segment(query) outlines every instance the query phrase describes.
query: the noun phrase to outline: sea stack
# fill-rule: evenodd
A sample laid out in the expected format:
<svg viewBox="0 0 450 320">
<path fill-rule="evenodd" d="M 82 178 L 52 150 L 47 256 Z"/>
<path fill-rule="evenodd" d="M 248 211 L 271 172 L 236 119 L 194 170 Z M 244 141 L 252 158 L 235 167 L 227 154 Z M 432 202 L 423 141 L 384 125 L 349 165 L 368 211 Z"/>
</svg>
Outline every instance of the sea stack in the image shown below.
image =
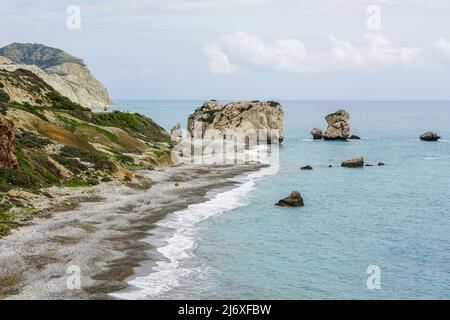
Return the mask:
<svg viewBox="0 0 450 320">
<path fill-rule="evenodd" d="M 328 127 L 323 136 L 324 140 L 347 140 L 350 136 L 349 113 L 344 110 L 340 109 L 334 113 L 330 114 L 325 117 L 326 121 L 327 121 Z"/>
<path fill-rule="evenodd" d="M 213 99 L 206 102 L 188 117 L 188 132 L 193 137 L 198 137 L 200 136 L 204 138 L 227 135 L 231 134 L 235 136 L 246 137 L 257 140 L 259 144 L 264 144 L 281 143 L 283 140 L 283 122 L 284 114 L 283 109 L 280 103 L 272 101 L 264 102 L 257 101 L 249 102 L 233 102 L 223 105 Z"/>
<path fill-rule="evenodd" d="M 182 139 L 182 131 L 180 123 L 177 122 L 171 130 L 170 132 L 171 136 L 171 138 L 172 142 L 177 143 L 179 143 Z"/>
<path fill-rule="evenodd" d="M 438 141 L 441 137 L 436 133 L 432 132 L 428 131 L 430 132 L 426 132 L 420 136 L 420 139 L 423 141 Z"/>
</svg>

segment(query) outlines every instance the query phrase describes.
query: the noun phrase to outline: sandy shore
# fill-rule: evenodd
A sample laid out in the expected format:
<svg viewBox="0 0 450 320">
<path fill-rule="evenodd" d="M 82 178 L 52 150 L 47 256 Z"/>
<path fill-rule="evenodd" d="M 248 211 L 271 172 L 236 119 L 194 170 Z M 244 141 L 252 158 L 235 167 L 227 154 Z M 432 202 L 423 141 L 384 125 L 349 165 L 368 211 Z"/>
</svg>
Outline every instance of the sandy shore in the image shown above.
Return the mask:
<svg viewBox="0 0 450 320">
<path fill-rule="evenodd" d="M 122 185 L 115 183 L 106 183 L 95 187 L 82 189 L 52 189 L 51 192 L 59 204 L 49 216 L 35 219 L 32 224 L 16 230 L 9 236 L 0 239 L 0 299 L 110 299 L 109 293 L 127 288 L 126 279 L 133 275 L 134 270 L 141 262 L 149 260 L 150 245 L 141 241 L 151 230 L 154 223 L 169 213 L 180 210 L 191 204 L 203 202 L 207 191 L 236 184 L 228 178 L 260 169 L 261 165 L 254 164 L 242 166 L 183 166 L 162 168 L 151 171 L 142 172 L 141 178 L 131 185 Z M 68 289 L 69 280 L 80 270 L 80 289 Z"/>
</svg>

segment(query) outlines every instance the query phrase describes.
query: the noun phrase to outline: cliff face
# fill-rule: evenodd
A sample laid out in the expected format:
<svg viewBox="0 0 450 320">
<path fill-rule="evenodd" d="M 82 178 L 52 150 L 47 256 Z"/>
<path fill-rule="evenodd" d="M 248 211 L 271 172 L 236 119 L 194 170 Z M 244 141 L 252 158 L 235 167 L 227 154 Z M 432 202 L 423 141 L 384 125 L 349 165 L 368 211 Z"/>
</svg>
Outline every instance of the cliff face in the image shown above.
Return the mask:
<svg viewBox="0 0 450 320">
<path fill-rule="evenodd" d="M 68 98 L 74 102 L 89 108 L 103 108 L 111 102 L 107 90 L 91 73 L 84 63 L 82 59 L 75 57 L 59 49 L 49 47 L 39 44 L 26 44 L 14 43 L 0 49 L 0 68 L 12 71 L 19 69 L 26 69 L 32 72 L 41 78 L 62 95 Z"/>
<path fill-rule="evenodd" d="M 205 103 L 192 114 L 188 117 L 188 130 L 191 136 L 198 136 L 200 132 L 203 137 L 210 135 L 222 134 L 228 132 L 234 132 L 246 136 L 250 136 L 259 135 L 259 142 L 276 143 L 281 143 L 283 139 L 283 119 L 284 115 L 282 107 L 278 102 L 262 102 L 258 101 L 248 102 L 234 102 L 224 105 L 212 100 Z"/>
</svg>

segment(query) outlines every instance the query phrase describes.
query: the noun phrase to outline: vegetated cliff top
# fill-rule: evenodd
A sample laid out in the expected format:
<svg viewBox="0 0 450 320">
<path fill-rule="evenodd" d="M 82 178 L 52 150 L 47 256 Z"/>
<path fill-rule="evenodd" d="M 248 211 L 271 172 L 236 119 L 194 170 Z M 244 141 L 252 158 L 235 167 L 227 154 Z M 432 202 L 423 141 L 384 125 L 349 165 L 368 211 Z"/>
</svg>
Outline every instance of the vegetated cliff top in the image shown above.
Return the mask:
<svg viewBox="0 0 450 320">
<path fill-rule="evenodd" d="M 13 43 L 0 49 L 0 56 L 6 57 L 12 61 L 19 64 L 36 65 L 43 69 L 64 63 L 72 63 L 82 65 L 80 66 L 85 66 L 83 60 L 73 56 L 60 49 L 49 47 L 42 44 L 32 43 Z"/>
</svg>

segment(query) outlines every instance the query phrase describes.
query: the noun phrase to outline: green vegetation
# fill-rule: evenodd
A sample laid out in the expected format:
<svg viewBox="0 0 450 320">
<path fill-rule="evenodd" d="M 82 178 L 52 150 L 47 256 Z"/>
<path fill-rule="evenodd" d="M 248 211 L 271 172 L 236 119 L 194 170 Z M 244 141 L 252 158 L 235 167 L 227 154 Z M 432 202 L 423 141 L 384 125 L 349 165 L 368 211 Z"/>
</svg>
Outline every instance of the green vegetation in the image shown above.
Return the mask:
<svg viewBox="0 0 450 320">
<path fill-rule="evenodd" d="M 109 113 L 96 113 L 92 114 L 91 122 L 100 126 L 115 127 L 120 128 L 138 138 L 151 142 L 165 142 L 169 143 L 171 139 L 169 135 L 165 133 L 163 128 L 162 128 L 151 119 L 142 115 L 135 113 L 133 114 L 125 112 L 114 111 Z"/>
<path fill-rule="evenodd" d="M 4 90 L 0 89 L 0 102 L 2 102 L 6 103 L 10 101 L 10 97 Z"/>
<path fill-rule="evenodd" d="M 34 133 L 29 131 L 23 131 L 16 135 L 16 142 L 19 146 L 29 148 L 41 148 L 46 146 L 52 143 L 51 141 L 45 138 L 41 137 Z"/>
<path fill-rule="evenodd" d="M 279 102 L 273 101 L 268 101 L 267 103 L 272 107 L 277 107 L 281 104 Z"/>
<path fill-rule="evenodd" d="M 109 140 L 115 143 L 119 143 L 119 139 L 118 136 L 113 133 L 109 131 L 94 125 L 89 124 L 85 122 L 78 121 L 62 115 L 58 113 L 57 118 L 57 119 L 64 123 L 65 128 L 73 133 L 80 127 L 90 128 L 93 129 L 104 136 Z"/>
<path fill-rule="evenodd" d="M 88 162 L 93 164 L 95 169 L 100 170 L 104 170 L 110 172 L 115 171 L 116 167 L 113 163 L 109 161 L 106 155 L 99 155 L 89 152 L 87 152 L 77 148 L 68 146 L 64 146 L 60 151 L 58 158 L 59 160 L 64 159 L 74 159 L 78 158 L 84 162 Z"/>
<path fill-rule="evenodd" d="M 28 112 L 33 114 L 37 116 L 43 120 L 48 122 L 48 120 L 43 113 L 43 109 L 44 110 L 42 107 L 30 105 L 29 103 L 24 103 L 22 104 L 14 101 L 10 103 L 10 107 Z"/>
</svg>

